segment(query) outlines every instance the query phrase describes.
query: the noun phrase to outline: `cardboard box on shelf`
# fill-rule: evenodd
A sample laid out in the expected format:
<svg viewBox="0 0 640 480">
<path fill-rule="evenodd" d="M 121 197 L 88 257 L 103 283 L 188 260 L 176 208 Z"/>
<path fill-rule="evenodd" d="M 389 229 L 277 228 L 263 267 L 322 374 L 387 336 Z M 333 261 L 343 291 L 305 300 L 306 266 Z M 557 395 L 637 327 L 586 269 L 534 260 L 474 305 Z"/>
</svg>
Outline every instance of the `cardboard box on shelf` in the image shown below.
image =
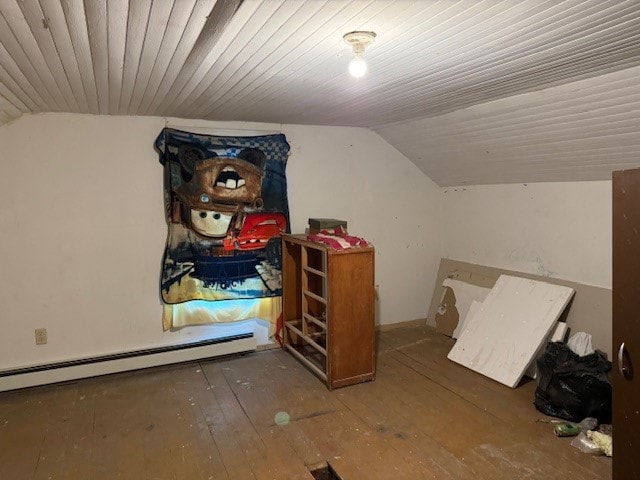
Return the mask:
<svg viewBox="0 0 640 480">
<path fill-rule="evenodd" d="M 308 221 L 309 227 L 309 231 L 312 233 L 322 231 L 320 230 L 333 229 L 338 227 L 342 227 L 346 232 L 347 228 L 347 221 L 329 218 L 309 218 Z"/>
</svg>

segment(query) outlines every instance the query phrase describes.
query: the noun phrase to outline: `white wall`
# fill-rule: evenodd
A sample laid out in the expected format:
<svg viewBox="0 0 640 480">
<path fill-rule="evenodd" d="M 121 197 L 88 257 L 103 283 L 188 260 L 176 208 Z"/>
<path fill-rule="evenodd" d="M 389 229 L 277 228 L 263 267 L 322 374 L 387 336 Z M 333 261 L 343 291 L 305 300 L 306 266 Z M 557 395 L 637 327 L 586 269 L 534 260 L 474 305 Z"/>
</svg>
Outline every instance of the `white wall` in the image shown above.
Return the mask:
<svg viewBox="0 0 640 480">
<path fill-rule="evenodd" d="M 446 258 L 563 279 L 611 289 L 611 206 L 611 184 L 608 180 L 595 182 L 546 183 L 453 187 L 443 188 L 444 232 L 443 252 Z"/>
<path fill-rule="evenodd" d="M 293 231 L 303 231 L 309 217 L 327 217 L 347 220 L 349 233 L 368 239 L 376 248 L 376 282 L 379 286 L 378 321 L 381 325 L 426 317 L 441 256 L 441 189 L 401 154 L 378 135 L 365 128 L 285 126 L 284 131 L 292 146 L 292 155 L 288 163 L 289 195 Z"/>
<path fill-rule="evenodd" d="M 4 369 L 197 340 L 211 336 L 213 328 L 193 327 L 174 332 L 162 332 L 158 285 L 166 232 L 162 196 L 162 168 L 153 149 L 153 141 L 165 123 L 164 118 L 142 117 L 116 117 L 67 114 L 26 115 L 0 128 L 0 152 L 3 170 L 0 180 L 0 260 L 3 269 L 0 278 L 0 365 Z M 390 323 L 425 317 L 440 256 L 440 189 L 403 156 L 374 133 L 366 129 L 286 125 L 281 127 L 293 148 L 288 167 L 289 195 L 293 231 L 302 231 L 309 216 L 321 216 L 348 219 L 350 232 L 368 239 L 376 245 L 376 282 L 379 286 L 379 323 Z M 259 129 L 260 125 L 194 121 L 190 123 L 210 128 Z M 47 327 L 49 344 L 35 347 L 34 328 Z"/>
</svg>

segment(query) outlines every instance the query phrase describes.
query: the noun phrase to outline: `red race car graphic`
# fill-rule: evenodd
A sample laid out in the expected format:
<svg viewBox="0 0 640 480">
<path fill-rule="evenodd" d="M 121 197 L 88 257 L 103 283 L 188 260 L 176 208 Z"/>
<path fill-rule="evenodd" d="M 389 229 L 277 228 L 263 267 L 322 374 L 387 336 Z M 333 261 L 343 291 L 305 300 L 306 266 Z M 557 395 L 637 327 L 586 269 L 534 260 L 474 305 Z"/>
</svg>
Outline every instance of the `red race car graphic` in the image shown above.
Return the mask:
<svg viewBox="0 0 640 480">
<path fill-rule="evenodd" d="M 282 213 L 276 212 L 271 213 L 247 213 L 241 229 L 238 234 L 232 233 L 224 239 L 223 244 L 225 250 L 255 250 L 265 248 L 270 239 L 277 237 L 286 231 L 286 218 Z"/>
</svg>

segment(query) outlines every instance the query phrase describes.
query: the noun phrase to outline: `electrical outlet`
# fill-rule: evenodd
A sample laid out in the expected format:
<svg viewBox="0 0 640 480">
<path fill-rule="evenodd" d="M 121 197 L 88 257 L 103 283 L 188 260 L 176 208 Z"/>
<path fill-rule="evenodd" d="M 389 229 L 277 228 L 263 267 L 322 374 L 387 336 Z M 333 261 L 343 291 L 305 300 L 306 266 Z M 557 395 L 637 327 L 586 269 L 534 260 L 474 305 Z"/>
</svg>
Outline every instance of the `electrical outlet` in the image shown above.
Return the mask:
<svg viewBox="0 0 640 480">
<path fill-rule="evenodd" d="M 47 344 L 47 329 L 45 328 L 37 328 L 39 329 L 35 329 L 35 341 L 36 345 L 42 345 Z"/>
</svg>

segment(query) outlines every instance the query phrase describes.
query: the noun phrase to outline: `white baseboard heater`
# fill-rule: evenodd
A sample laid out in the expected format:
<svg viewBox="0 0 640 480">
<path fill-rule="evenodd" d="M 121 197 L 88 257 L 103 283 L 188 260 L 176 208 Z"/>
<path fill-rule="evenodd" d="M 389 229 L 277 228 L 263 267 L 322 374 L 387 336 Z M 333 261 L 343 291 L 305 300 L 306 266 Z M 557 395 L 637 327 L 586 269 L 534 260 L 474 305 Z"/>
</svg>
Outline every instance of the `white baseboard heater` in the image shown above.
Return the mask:
<svg viewBox="0 0 640 480">
<path fill-rule="evenodd" d="M 233 354 L 250 352 L 256 350 L 256 341 L 252 333 L 231 336 L 178 345 L 153 348 L 86 358 L 29 367 L 0 371 L 0 391 L 5 391 L 78 379 L 120 372 Z"/>
</svg>

